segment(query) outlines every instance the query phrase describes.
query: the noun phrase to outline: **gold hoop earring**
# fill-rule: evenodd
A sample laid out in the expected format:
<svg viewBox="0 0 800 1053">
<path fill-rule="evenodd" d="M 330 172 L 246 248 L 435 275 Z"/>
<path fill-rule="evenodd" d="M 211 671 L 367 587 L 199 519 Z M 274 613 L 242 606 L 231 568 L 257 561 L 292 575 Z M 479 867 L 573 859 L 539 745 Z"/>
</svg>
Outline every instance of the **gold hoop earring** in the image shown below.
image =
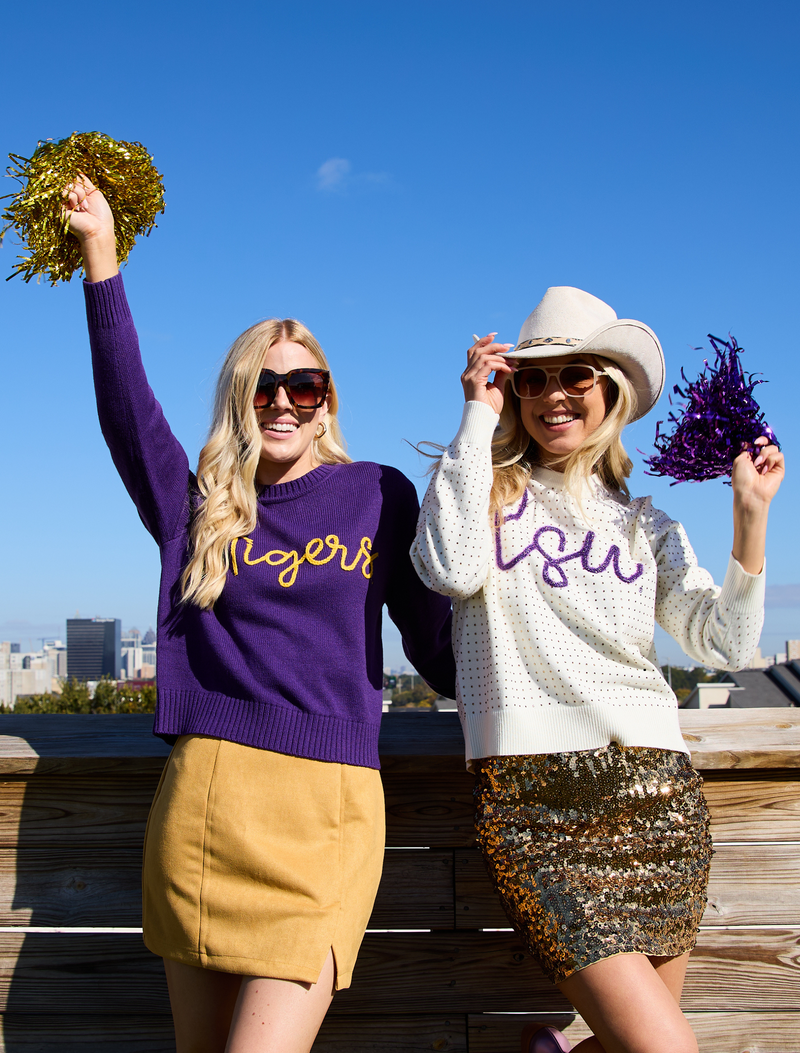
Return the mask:
<svg viewBox="0 0 800 1053">
<path fill-rule="evenodd" d="M 315 439 L 320 440 L 327 432 L 327 428 L 324 422 L 321 421 L 315 435 Z M 320 433 L 320 428 L 322 429 Z"/>
</svg>

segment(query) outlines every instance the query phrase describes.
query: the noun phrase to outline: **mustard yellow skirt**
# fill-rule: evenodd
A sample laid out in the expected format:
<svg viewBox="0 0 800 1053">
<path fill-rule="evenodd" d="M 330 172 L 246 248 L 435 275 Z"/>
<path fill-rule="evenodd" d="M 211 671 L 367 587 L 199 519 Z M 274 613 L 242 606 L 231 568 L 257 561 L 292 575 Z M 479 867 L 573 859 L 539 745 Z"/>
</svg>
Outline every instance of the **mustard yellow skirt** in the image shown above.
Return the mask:
<svg viewBox="0 0 800 1053">
<path fill-rule="evenodd" d="M 384 801 L 378 770 L 293 757 L 209 737 L 185 735 L 174 746 L 153 801 L 146 831 L 143 872 L 143 921 L 145 946 L 160 956 L 205 969 L 315 983 L 330 950 L 334 951 L 337 990 L 347 988 L 380 881 L 385 837 Z"/>
</svg>

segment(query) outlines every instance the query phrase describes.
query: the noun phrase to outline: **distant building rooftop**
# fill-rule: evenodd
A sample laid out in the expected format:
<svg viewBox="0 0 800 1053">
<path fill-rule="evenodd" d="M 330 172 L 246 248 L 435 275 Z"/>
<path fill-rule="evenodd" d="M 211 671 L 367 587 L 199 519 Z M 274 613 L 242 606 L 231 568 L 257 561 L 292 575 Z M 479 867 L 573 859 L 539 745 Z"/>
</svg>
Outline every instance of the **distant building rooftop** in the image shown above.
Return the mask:
<svg viewBox="0 0 800 1053">
<path fill-rule="evenodd" d="M 681 708 L 695 709 L 718 708 L 775 708 L 800 706 L 800 661 L 793 660 L 760 669 L 751 669 L 726 674 L 724 681 L 711 684 L 698 684 L 682 704 Z"/>
</svg>

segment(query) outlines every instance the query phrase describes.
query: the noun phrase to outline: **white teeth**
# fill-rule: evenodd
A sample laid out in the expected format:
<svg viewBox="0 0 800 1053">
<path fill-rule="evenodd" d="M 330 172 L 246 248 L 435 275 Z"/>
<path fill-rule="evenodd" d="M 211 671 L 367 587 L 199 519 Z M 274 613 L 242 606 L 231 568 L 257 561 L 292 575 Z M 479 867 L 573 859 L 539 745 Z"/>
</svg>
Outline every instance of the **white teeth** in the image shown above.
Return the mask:
<svg viewBox="0 0 800 1053">
<path fill-rule="evenodd" d="M 544 423 L 553 424 L 559 424 L 568 422 L 577 419 L 578 415 L 561 415 L 557 416 L 543 416 Z"/>
<path fill-rule="evenodd" d="M 276 422 L 276 423 L 267 424 L 264 426 L 265 430 L 269 431 L 288 432 L 296 430 L 297 425 L 289 423 L 280 423 Z"/>
</svg>

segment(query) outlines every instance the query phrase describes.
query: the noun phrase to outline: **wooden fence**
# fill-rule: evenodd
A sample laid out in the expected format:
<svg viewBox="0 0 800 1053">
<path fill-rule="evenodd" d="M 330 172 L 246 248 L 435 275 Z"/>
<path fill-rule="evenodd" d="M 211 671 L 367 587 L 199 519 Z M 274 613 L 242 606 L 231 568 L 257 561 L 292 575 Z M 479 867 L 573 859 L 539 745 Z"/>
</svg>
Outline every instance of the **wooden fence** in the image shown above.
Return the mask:
<svg viewBox="0 0 800 1053">
<path fill-rule="evenodd" d="M 174 1048 L 161 961 L 144 950 L 140 935 L 139 854 L 146 816 L 167 749 L 149 734 L 149 716 L 12 716 L 0 716 L 0 949 L 0 1005 L 5 1053 L 163 1053 Z M 558 1023 L 574 1043 L 588 1031 L 522 950 L 499 907 L 473 843 L 471 777 L 463 768 L 461 735 L 455 713 L 392 713 L 385 718 L 381 746 L 388 823 L 384 878 L 350 990 L 338 994 L 314 1048 L 317 1053 L 394 1053 L 423 1050 L 516 1053 L 523 1024 L 532 1019 Z M 708 908 L 699 942 L 691 960 L 684 1003 L 704 1053 L 798 1053 L 800 1049 L 800 711 L 796 710 L 684 711 L 681 719 L 695 763 L 705 776 L 716 846 Z"/>
</svg>

